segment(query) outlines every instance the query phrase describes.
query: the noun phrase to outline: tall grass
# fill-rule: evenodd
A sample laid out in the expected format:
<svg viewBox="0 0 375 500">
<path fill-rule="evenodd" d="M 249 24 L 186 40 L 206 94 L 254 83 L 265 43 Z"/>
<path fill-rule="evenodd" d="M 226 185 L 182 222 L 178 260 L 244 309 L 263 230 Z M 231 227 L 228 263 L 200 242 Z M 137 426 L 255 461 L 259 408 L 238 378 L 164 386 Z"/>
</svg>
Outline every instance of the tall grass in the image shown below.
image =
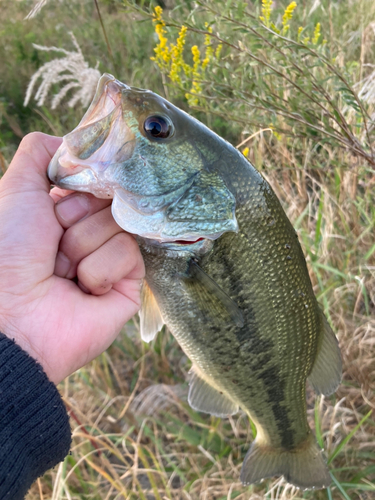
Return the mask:
<svg viewBox="0 0 375 500">
<path fill-rule="evenodd" d="M 144 2 L 121 4 L 108 1 L 98 3 L 114 58 L 109 54 L 94 2 L 49 2 L 35 19 L 24 22 L 31 2 L 16 4 L 7 0 L 2 3 L 0 58 L 0 135 L 0 168 L 4 169 L 22 135 L 34 129 L 62 135 L 72 129 L 85 111 L 79 105 L 71 110 L 64 101 L 55 111 L 31 101 L 26 109 L 22 105 L 29 80 L 38 68 L 56 56 L 36 50 L 30 43 L 72 49 L 68 31 L 74 32 L 86 60 L 93 68 L 98 59 L 100 72 L 109 71 L 133 86 L 150 88 L 169 97 L 236 145 L 245 142 L 240 148 L 257 168 L 268 178 L 298 233 L 306 255 L 315 292 L 339 338 L 344 364 L 344 380 L 334 396 L 318 399 L 308 390 L 308 417 L 321 446 L 325 448 L 333 480 L 331 488 L 316 492 L 300 492 L 278 479 L 245 488 L 239 482 L 239 470 L 254 433 L 244 413 L 224 420 L 194 412 L 186 402 L 186 376 L 191 364 L 168 331 L 163 331 L 149 346 L 140 341 L 137 318 L 128 324 L 109 350 L 65 381 L 60 387 L 71 416 L 74 438 L 71 456 L 32 487 L 27 499 L 189 499 L 193 500 L 328 499 L 375 499 L 375 392 L 375 199 L 373 105 L 370 91 L 360 94 L 375 65 L 374 37 L 375 7 L 371 0 L 349 1 L 303 0 L 294 11 L 287 32 L 283 33 L 282 17 L 288 2 L 280 1 L 270 14 L 269 25 L 261 21 L 261 5 L 257 2 L 170 2 L 162 14 L 169 43 L 175 43 L 182 25 L 187 26 L 184 58 L 193 71 L 180 74 L 180 81 L 172 81 L 168 64 L 162 71 L 150 60 L 159 41 L 152 20 L 155 4 Z M 211 60 L 204 73 L 195 69 L 191 47 L 198 45 L 202 65 L 208 33 L 213 47 L 223 44 L 219 58 Z M 311 42 L 319 22 L 321 35 L 317 43 Z"/>
</svg>

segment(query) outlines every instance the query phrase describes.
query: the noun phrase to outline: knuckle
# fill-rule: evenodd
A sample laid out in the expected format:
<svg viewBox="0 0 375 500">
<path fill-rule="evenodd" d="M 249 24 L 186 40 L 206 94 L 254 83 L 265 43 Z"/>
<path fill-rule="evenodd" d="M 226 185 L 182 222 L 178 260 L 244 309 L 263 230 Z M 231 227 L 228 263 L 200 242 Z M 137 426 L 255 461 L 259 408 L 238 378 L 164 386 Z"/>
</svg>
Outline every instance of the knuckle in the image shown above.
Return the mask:
<svg viewBox="0 0 375 500">
<path fill-rule="evenodd" d="M 77 258 L 80 252 L 81 247 L 81 243 L 82 233 L 79 228 L 75 224 L 68 229 L 66 231 L 61 241 L 60 246 L 61 251 L 65 254 L 71 258 Z"/>
<path fill-rule="evenodd" d="M 84 259 L 79 265 L 77 270 L 77 274 L 79 281 L 91 291 L 103 291 L 111 287 L 112 284 L 108 276 L 103 270 L 98 267 L 94 268 L 89 259 Z"/>
<path fill-rule="evenodd" d="M 46 134 L 44 134 L 40 132 L 31 132 L 22 138 L 20 145 L 20 149 L 23 150 L 28 150 L 34 145 L 38 143 L 42 140 L 45 135 Z"/>
<path fill-rule="evenodd" d="M 120 232 L 114 236 L 114 240 L 120 245 L 122 249 L 125 247 L 128 254 L 135 254 L 139 251 L 139 247 L 134 237 L 128 233 L 124 232 Z"/>
</svg>

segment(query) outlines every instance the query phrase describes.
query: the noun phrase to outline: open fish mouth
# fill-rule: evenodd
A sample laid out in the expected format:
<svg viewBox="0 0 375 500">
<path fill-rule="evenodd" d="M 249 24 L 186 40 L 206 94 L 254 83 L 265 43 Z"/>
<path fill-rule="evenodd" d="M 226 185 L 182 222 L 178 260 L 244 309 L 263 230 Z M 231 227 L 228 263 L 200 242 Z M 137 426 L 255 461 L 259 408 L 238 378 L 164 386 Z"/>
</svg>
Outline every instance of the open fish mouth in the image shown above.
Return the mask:
<svg viewBox="0 0 375 500">
<path fill-rule="evenodd" d="M 207 171 L 198 155 L 197 165 L 190 165 L 193 148 L 185 147 L 185 126 L 178 127 L 180 118 L 163 99 L 149 91 L 130 87 L 120 82 L 110 75 L 106 74 L 101 77 L 93 100 L 78 126 L 63 138 L 63 142 L 52 159 L 48 168 L 48 176 L 53 183 L 62 188 L 90 193 L 99 198 L 113 199 L 111 210 L 115 221 L 127 232 L 162 243 L 166 242 L 179 247 L 189 247 L 204 239 L 215 240 L 225 232 L 239 230 L 235 215 L 235 199 L 222 178 L 215 172 Z M 176 153 L 176 147 L 179 152 L 175 164 L 169 159 Z"/>
<path fill-rule="evenodd" d="M 122 117 L 122 90 L 131 88 L 105 73 L 100 79 L 94 99 L 77 127 L 70 133 L 63 138 L 63 142 L 50 163 L 48 170 L 48 176 L 52 182 L 62 188 L 90 192 L 101 198 L 112 198 L 114 194 L 114 182 L 111 165 L 124 162 L 132 156 L 134 148 L 134 135 Z"/>
</svg>

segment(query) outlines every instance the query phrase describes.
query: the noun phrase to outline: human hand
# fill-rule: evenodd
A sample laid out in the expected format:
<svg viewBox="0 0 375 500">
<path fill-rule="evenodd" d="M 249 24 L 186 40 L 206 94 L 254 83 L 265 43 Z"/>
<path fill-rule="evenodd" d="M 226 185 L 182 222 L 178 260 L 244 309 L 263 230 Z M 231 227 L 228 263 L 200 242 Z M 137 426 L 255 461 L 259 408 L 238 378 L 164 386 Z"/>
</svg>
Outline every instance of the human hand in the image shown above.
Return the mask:
<svg viewBox="0 0 375 500">
<path fill-rule="evenodd" d="M 110 211 L 110 200 L 99 200 L 88 194 L 70 192 L 55 188 L 51 191 L 46 173 L 49 161 L 61 143 L 61 139 L 39 133 L 33 133 L 24 138 L 8 170 L 0 181 L 0 331 L 15 341 L 41 364 L 51 381 L 57 383 L 96 357 L 111 344 L 122 327 L 140 308 L 140 284 L 144 274 L 144 264 L 135 239 L 115 224 Z"/>
</svg>

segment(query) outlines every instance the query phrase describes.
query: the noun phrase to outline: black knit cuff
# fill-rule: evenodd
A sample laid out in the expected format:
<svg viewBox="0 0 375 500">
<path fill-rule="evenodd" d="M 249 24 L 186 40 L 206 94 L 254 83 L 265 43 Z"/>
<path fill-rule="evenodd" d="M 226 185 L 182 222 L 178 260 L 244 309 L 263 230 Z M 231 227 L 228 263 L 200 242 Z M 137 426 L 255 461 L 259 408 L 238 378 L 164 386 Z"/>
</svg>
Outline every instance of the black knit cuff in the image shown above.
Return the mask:
<svg viewBox="0 0 375 500">
<path fill-rule="evenodd" d="M 48 379 L 41 366 L 15 343 L 0 332 L 0 499 L 5 500 L 21 500 L 33 482 L 46 471 L 64 459 L 69 451 L 71 443 L 71 434 L 68 415 L 60 395 L 55 385 Z"/>
</svg>

